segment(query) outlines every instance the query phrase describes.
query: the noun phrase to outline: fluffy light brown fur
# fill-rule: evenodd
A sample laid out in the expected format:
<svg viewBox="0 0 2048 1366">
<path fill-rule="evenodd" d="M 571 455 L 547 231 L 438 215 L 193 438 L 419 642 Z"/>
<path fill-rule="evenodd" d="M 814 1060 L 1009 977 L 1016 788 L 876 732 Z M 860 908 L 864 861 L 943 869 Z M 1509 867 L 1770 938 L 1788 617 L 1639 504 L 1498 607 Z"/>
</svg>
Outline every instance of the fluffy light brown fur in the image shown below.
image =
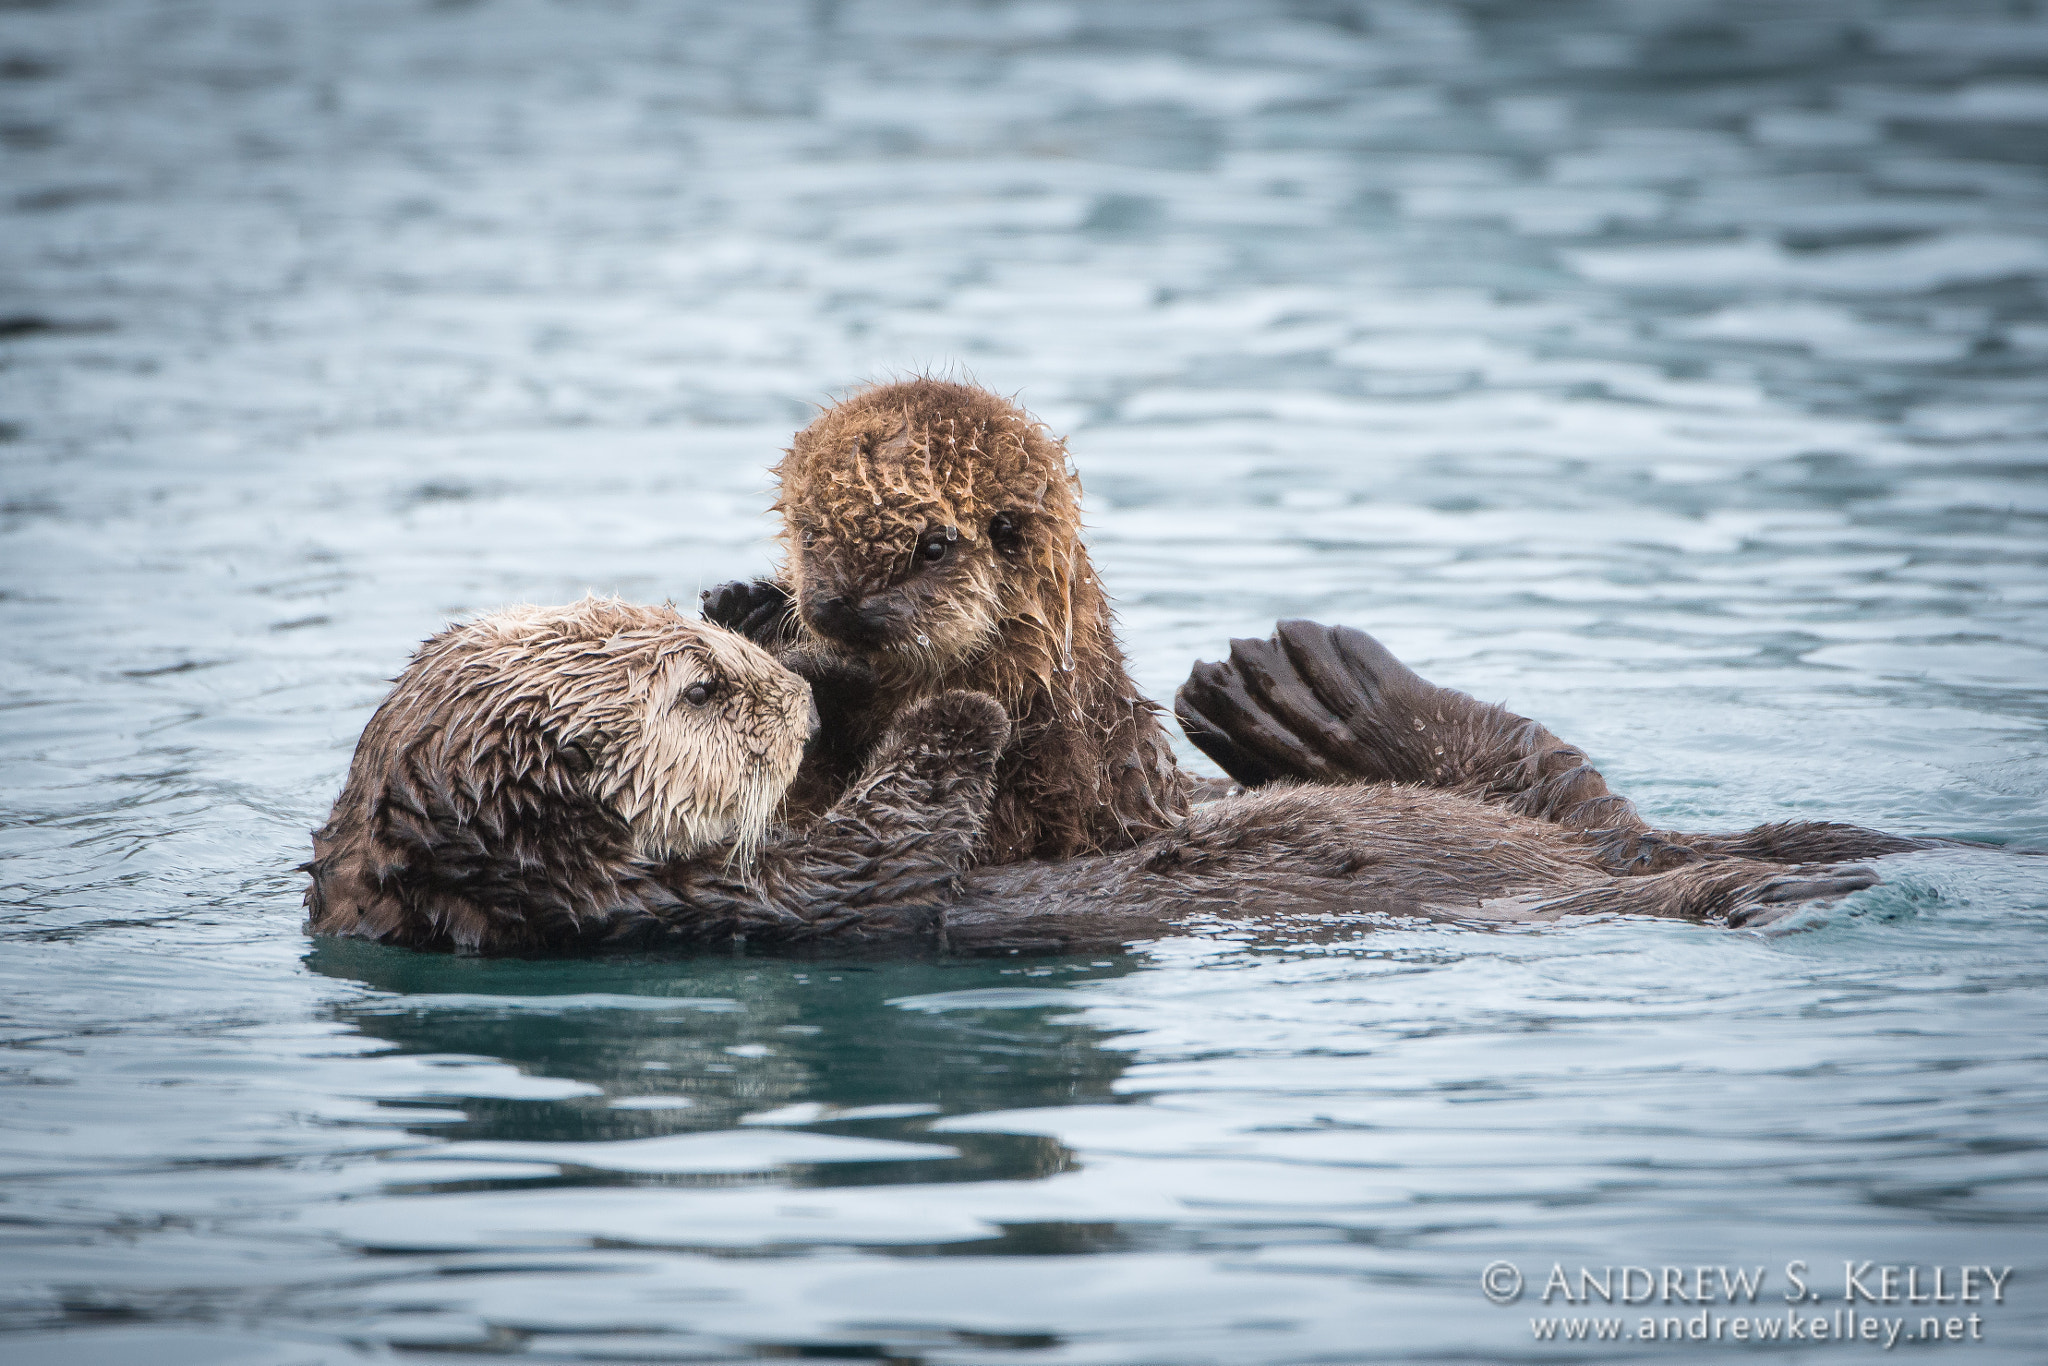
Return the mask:
<svg viewBox="0 0 2048 1366">
<path fill-rule="evenodd" d="M 796 437 L 777 469 L 785 584 L 793 610 L 762 632 L 764 637 L 853 654 L 873 670 L 876 689 L 864 706 L 833 723 L 852 740 L 836 769 L 813 764 L 793 800 L 813 808 L 837 797 L 867 741 L 905 703 L 951 688 L 988 693 L 1004 704 L 1016 739 L 1000 764 L 986 855 L 993 863 L 1127 848 L 1186 813 L 1189 790 L 1172 757 L 1154 705 L 1138 694 L 1116 641 L 1112 612 L 1081 541 L 1080 485 L 1068 468 L 1064 444 L 1021 408 L 979 387 L 925 378 L 868 388 L 828 410 Z"/>
</svg>

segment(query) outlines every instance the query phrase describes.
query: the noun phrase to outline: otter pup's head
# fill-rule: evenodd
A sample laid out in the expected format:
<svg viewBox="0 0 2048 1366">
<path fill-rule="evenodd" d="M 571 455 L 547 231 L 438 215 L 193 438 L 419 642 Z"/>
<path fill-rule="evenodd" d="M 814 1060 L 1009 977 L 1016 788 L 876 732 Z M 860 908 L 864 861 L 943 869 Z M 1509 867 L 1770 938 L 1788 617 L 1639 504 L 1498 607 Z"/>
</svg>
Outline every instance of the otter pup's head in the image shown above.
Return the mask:
<svg viewBox="0 0 2048 1366">
<path fill-rule="evenodd" d="M 831 408 L 799 434 L 777 469 L 787 575 L 799 614 L 810 630 L 852 652 L 934 676 L 1001 648 L 1023 672 L 1043 677 L 1072 666 L 1076 586 L 1093 582 L 1079 539 L 1079 488 L 1067 469 L 1065 447 L 1019 407 L 979 387 L 920 378 L 871 388 Z"/>
<path fill-rule="evenodd" d="M 424 644 L 362 736 L 343 806 L 357 789 L 373 806 L 420 807 L 419 792 L 440 789 L 467 795 L 450 813 L 473 809 L 474 837 L 516 845 L 544 837 L 544 827 L 596 822 L 607 827 L 639 857 L 654 860 L 689 856 L 728 840 L 742 859 L 760 839 L 797 768 L 813 724 L 808 686 L 758 647 L 730 633 L 663 609 L 592 598 L 565 607 L 513 607 L 443 631 Z"/>
</svg>

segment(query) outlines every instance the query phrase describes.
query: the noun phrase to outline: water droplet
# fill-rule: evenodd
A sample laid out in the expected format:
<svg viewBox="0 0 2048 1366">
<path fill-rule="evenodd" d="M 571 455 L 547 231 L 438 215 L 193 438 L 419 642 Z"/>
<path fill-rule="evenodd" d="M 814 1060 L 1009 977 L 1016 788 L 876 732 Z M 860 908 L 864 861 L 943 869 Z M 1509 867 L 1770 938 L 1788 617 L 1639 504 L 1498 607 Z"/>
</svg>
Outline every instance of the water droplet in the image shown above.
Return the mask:
<svg viewBox="0 0 2048 1366">
<path fill-rule="evenodd" d="M 916 643 L 922 647 L 928 647 L 931 643 L 930 638 L 924 634 L 920 634 L 916 636 Z"/>
</svg>

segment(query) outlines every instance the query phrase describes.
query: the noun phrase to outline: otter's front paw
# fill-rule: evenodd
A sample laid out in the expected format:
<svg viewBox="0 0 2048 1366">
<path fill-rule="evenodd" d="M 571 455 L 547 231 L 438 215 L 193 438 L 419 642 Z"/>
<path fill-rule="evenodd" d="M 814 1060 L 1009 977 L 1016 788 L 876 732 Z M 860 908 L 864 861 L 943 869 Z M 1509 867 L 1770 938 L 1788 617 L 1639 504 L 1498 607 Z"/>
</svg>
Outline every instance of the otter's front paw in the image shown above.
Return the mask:
<svg viewBox="0 0 2048 1366">
<path fill-rule="evenodd" d="M 861 660 L 818 650 L 809 646 L 796 646 L 776 652 L 776 661 L 810 684 L 822 725 L 829 731 L 845 729 L 872 705 L 877 687 L 877 679 L 871 666 Z"/>
<path fill-rule="evenodd" d="M 899 714 L 892 729 L 905 742 L 925 749 L 978 758 L 991 766 L 1010 740 L 1011 727 L 1006 711 L 995 698 L 982 692 L 952 690 L 910 705 Z"/>
<path fill-rule="evenodd" d="M 707 622 L 733 631 L 757 643 L 775 642 L 782 639 L 793 619 L 793 605 L 790 593 L 780 584 L 770 580 L 729 581 L 701 594 L 702 617 Z"/>
</svg>

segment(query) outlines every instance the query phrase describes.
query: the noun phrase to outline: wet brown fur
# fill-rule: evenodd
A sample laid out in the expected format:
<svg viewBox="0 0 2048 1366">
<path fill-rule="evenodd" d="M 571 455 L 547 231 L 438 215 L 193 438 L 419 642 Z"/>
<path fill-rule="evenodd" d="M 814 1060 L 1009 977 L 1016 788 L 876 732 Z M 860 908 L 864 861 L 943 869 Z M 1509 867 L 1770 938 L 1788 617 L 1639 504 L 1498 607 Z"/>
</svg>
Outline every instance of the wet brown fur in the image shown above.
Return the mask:
<svg viewBox="0 0 2048 1366">
<path fill-rule="evenodd" d="M 1721 836 L 1653 830 L 1626 798 L 1612 792 L 1584 754 L 1537 723 L 1420 678 L 1362 631 L 1290 620 L 1267 641 L 1236 640 L 1226 663 L 1197 665 L 1175 698 L 1183 730 L 1247 790 L 1199 806 L 1190 818 L 1130 851 L 1064 865 L 1038 863 L 972 872 L 946 922 L 953 943 L 1024 952 L 1083 952 L 1159 932 L 1162 924 L 1356 925 L 1392 915 L 1479 923 L 1554 920 L 1565 916 L 1627 914 L 1760 925 L 1808 901 L 1836 898 L 1879 881 L 1870 869 L 1843 863 L 1941 845 L 1832 822 L 1785 822 Z"/>
<path fill-rule="evenodd" d="M 1210 804 L 1126 851 L 965 870 L 993 810 L 995 760 L 1009 729 L 994 698 L 956 691 L 911 704 L 842 799 L 800 834 L 768 828 L 753 787 L 786 784 L 810 721 L 804 684 L 736 635 L 659 610 L 592 601 L 571 608 L 521 609 L 445 631 L 424 646 L 366 730 L 333 817 L 315 837 L 308 929 L 418 947 L 525 953 L 656 946 L 818 950 L 938 948 L 981 953 L 1093 951 L 1212 923 L 1359 925 L 1390 914 L 1482 923 L 1621 913 L 1746 922 L 1804 900 L 1838 896 L 1877 881 L 1866 868 L 1784 867 L 1811 857 L 1919 846 L 1850 827 L 1779 827 L 1692 842 L 1652 834 L 1571 749 L 1523 719 L 1421 681 L 1359 633 L 1288 622 L 1276 642 L 1239 642 L 1230 666 L 1200 666 L 1188 687 L 1224 720 L 1201 738 L 1268 745 L 1267 766 L 1287 761 L 1286 727 L 1324 729 L 1294 745 L 1294 763 L 1325 763 L 1329 786 L 1264 775 L 1256 789 Z M 1230 710 L 1215 690 L 1264 661 L 1267 695 Z M 1293 693 L 1320 667 L 1323 701 L 1343 712 L 1342 737 Z M 690 684 L 717 679 L 716 706 L 689 702 Z M 1285 640 L 1303 663 L 1273 664 Z M 681 710 L 681 744 L 661 740 Z"/>
<path fill-rule="evenodd" d="M 1789 867 L 1767 860 L 1725 858 L 1648 875 L 1616 874 L 1598 848 L 1563 827 L 1449 790 L 1379 783 L 1332 787 L 1282 781 L 1204 805 L 1185 822 L 1129 851 L 1063 864 L 1038 862 L 975 871 L 966 878 L 962 898 L 945 913 L 949 943 L 986 952 L 1064 953 L 1098 951 L 1139 939 L 1206 926 L 1245 925 L 1317 932 L 1326 927 L 1367 927 L 1397 917 L 1480 924 L 1554 921 L 1568 915 L 1640 915 L 1741 924 L 1760 922 L 1803 901 L 1836 897 L 1877 882 L 1864 867 Z"/>
<path fill-rule="evenodd" d="M 565 608 L 517 608 L 443 631 L 423 644 L 365 730 L 328 823 L 314 834 L 307 930 L 410 946 L 508 954 L 673 944 L 794 944 L 842 932 L 912 934 L 929 930 L 979 841 L 1006 724 L 991 700 L 956 693 L 922 702 L 876 748 L 876 767 L 799 842 L 769 826 L 812 728 L 808 686 L 746 640 L 664 609 L 591 599 Z"/>
<path fill-rule="evenodd" d="M 793 810 L 818 809 L 835 798 L 869 742 L 900 706 L 953 688 L 988 693 L 1004 704 L 1016 737 L 999 765 L 986 857 L 991 862 L 1064 857 L 1127 848 L 1186 814 L 1189 794 L 1158 719 L 1160 709 L 1137 693 L 1117 643 L 1112 612 L 1081 542 L 1080 485 L 1068 469 L 1064 444 L 1015 404 L 974 386 L 922 378 L 869 388 L 829 409 L 797 435 L 777 470 L 786 584 L 795 608 L 767 636 L 854 654 L 874 669 L 876 689 L 865 705 L 837 721 L 846 743 L 839 760 L 813 759 L 792 795 Z M 933 533 L 948 537 L 943 562 L 926 564 L 919 547 Z"/>
</svg>

